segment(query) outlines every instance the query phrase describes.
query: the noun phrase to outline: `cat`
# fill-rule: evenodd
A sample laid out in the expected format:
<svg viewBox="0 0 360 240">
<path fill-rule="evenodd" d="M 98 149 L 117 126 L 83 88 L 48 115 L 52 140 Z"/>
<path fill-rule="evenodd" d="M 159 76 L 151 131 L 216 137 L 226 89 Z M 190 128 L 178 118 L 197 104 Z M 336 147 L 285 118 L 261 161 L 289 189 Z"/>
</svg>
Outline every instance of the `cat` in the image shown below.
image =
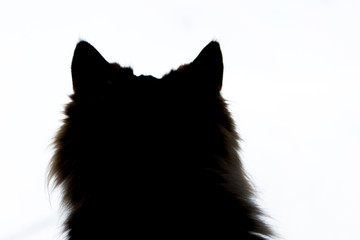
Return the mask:
<svg viewBox="0 0 360 240">
<path fill-rule="evenodd" d="M 64 223 L 64 232 L 69 240 L 86 239 L 186 239 L 205 239 L 209 238 L 224 239 L 257 240 L 272 238 L 273 234 L 271 230 L 263 220 L 263 213 L 254 201 L 254 192 L 242 166 L 238 153 L 238 136 L 226 103 L 221 94 L 223 74 L 223 60 L 219 43 L 215 41 L 210 42 L 191 63 L 183 65 L 165 75 L 161 79 L 150 76 L 135 76 L 131 68 L 123 67 L 116 63 L 108 63 L 94 47 L 85 41 L 80 41 L 75 48 L 71 69 L 74 93 L 70 96 L 71 102 L 64 108 L 66 117 L 54 140 L 55 152 L 49 166 L 49 181 L 53 181 L 53 186 L 62 188 L 62 203 L 68 215 Z"/>
</svg>

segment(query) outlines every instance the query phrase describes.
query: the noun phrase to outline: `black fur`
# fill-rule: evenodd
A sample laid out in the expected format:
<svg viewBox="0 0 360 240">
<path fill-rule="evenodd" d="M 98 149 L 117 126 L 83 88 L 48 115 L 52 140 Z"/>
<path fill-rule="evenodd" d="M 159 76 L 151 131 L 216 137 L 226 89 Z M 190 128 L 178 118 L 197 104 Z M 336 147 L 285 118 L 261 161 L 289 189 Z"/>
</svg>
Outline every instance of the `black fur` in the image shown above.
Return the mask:
<svg viewBox="0 0 360 240">
<path fill-rule="evenodd" d="M 259 240 L 271 237 L 272 233 L 262 220 L 262 213 L 253 201 L 253 191 L 243 170 L 238 154 L 238 136 L 234 129 L 234 124 L 220 91 L 222 86 L 223 66 L 221 50 L 218 42 L 210 42 L 193 62 L 169 73 L 160 79 L 149 76 L 134 76 L 131 68 L 125 68 L 115 64 L 110 64 L 87 42 L 82 41 L 76 46 L 72 64 L 72 72 L 74 92 L 65 110 L 66 118 L 55 139 L 55 153 L 50 165 L 49 179 L 54 181 L 54 186 L 61 186 L 63 191 L 63 203 L 69 214 L 65 223 L 65 231 L 69 239 L 194 239 L 206 239 L 210 238 L 225 239 Z"/>
</svg>

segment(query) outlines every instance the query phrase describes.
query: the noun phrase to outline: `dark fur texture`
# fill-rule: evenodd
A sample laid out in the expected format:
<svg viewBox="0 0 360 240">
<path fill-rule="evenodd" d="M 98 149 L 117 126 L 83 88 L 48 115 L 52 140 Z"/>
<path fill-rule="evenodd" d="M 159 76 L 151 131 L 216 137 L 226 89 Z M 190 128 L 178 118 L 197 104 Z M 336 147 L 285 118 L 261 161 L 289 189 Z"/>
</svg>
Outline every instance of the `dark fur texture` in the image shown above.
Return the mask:
<svg viewBox="0 0 360 240">
<path fill-rule="evenodd" d="M 72 72 L 74 92 L 65 110 L 66 118 L 55 139 L 55 153 L 50 165 L 49 179 L 54 181 L 54 187 L 61 186 L 63 191 L 63 203 L 68 213 L 64 228 L 69 239 L 209 239 L 207 238 L 254 240 L 266 239 L 272 236 L 271 232 L 262 220 L 262 213 L 253 201 L 253 193 L 238 156 L 238 136 L 234 129 L 234 124 L 220 91 L 222 86 L 223 66 L 221 50 L 218 42 L 210 42 L 193 62 L 169 73 L 160 79 L 149 76 L 135 76 L 131 69 L 108 63 L 89 43 L 81 41 L 76 47 L 72 63 Z"/>
</svg>

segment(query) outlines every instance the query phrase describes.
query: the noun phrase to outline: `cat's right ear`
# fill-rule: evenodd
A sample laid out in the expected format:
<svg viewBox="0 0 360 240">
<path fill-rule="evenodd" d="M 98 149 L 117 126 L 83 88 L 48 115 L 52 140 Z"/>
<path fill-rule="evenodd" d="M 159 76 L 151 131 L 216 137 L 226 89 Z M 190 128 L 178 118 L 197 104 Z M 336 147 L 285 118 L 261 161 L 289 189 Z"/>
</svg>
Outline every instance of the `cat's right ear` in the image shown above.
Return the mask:
<svg viewBox="0 0 360 240">
<path fill-rule="evenodd" d="M 107 72 L 109 71 L 110 65 L 93 46 L 88 43 L 84 41 L 80 41 L 77 45 L 75 49 L 71 68 L 73 84 L 73 88 L 75 93 L 83 92 L 86 93 L 92 93 L 102 85 Z"/>
<path fill-rule="evenodd" d="M 222 54 L 219 43 L 215 41 L 212 41 L 204 48 L 196 58 L 190 65 L 194 72 L 195 76 L 197 76 L 197 81 L 199 82 L 203 89 L 207 89 L 214 90 L 218 92 L 222 89 L 223 71 L 223 61 Z"/>
</svg>

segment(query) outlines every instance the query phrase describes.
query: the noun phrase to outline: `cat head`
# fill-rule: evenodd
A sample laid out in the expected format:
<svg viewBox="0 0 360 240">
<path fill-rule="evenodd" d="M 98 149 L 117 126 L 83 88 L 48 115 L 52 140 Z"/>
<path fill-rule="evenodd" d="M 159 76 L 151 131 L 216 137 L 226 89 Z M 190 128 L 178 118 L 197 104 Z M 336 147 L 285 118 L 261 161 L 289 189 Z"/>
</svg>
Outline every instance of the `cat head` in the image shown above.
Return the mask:
<svg viewBox="0 0 360 240">
<path fill-rule="evenodd" d="M 61 136 L 65 136 L 72 140 L 81 138 L 80 143 L 87 149 L 93 145 L 97 149 L 100 141 L 103 148 L 120 149 L 141 154 L 137 149 L 142 148 L 144 152 L 158 152 L 161 146 L 163 158 L 167 153 L 180 152 L 185 155 L 197 148 L 196 152 L 207 151 L 210 147 L 218 154 L 223 154 L 222 143 L 223 136 L 229 136 L 233 139 L 237 139 L 233 123 L 225 102 L 220 93 L 222 87 L 223 71 L 223 61 L 219 43 L 214 41 L 210 42 L 191 63 L 183 65 L 160 78 L 142 75 L 138 76 L 134 75 L 131 68 L 123 67 L 116 63 L 110 63 L 92 46 L 88 42 L 80 41 L 77 46 L 74 53 L 72 64 L 72 76 L 74 93 L 71 97 L 72 101 L 65 110 L 67 117 L 62 133 L 58 137 L 58 145 L 63 145 Z M 237 146 L 235 142 L 230 146 Z M 114 154 L 112 150 L 109 154 Z"/>
<path fill-rule="evenodd" d="M 186 139 L 187 144 L 195 146 L 198 141 L 208 141 L 205 139 L 222 139 L 216 137 L 218 130 L 213 130 L 220 126 L 228 131 L 233 132 L 233 123 L 220 92 L 222 87 L 223 71 L 223 61 L 219 43 L 215 41 L 209 43 L 192 62 L 181 66 L 177 69 L 171 71 L 159 79 L 152 76 L 134 75 L 131 68 L 123 67 L 116 63 L 109 63 L 95 48 L 85 41 L 80 41 L 77 46 L 74 53 L 72 64 L 72 76 L 74 93 L 72 97 L 72 103 L 66 108 L 65 112 L 75 129 L 83 129 L 81 133 L 84 138 L 91 138 L 95 136 L 111 143 L 118 136 L 126 140 L 125 145 L 130 146 L 140 138 L 146 141 L 153 141 L 155 135 L 158 141 L 171 148 L 165 140 L 176 137 L 176 141 L 180 143 L 182 139 Z M 157 149 L 152 145 L 149 149 Z M 91 128 L 91 134 L 87 132 Z"/>
</svg>

